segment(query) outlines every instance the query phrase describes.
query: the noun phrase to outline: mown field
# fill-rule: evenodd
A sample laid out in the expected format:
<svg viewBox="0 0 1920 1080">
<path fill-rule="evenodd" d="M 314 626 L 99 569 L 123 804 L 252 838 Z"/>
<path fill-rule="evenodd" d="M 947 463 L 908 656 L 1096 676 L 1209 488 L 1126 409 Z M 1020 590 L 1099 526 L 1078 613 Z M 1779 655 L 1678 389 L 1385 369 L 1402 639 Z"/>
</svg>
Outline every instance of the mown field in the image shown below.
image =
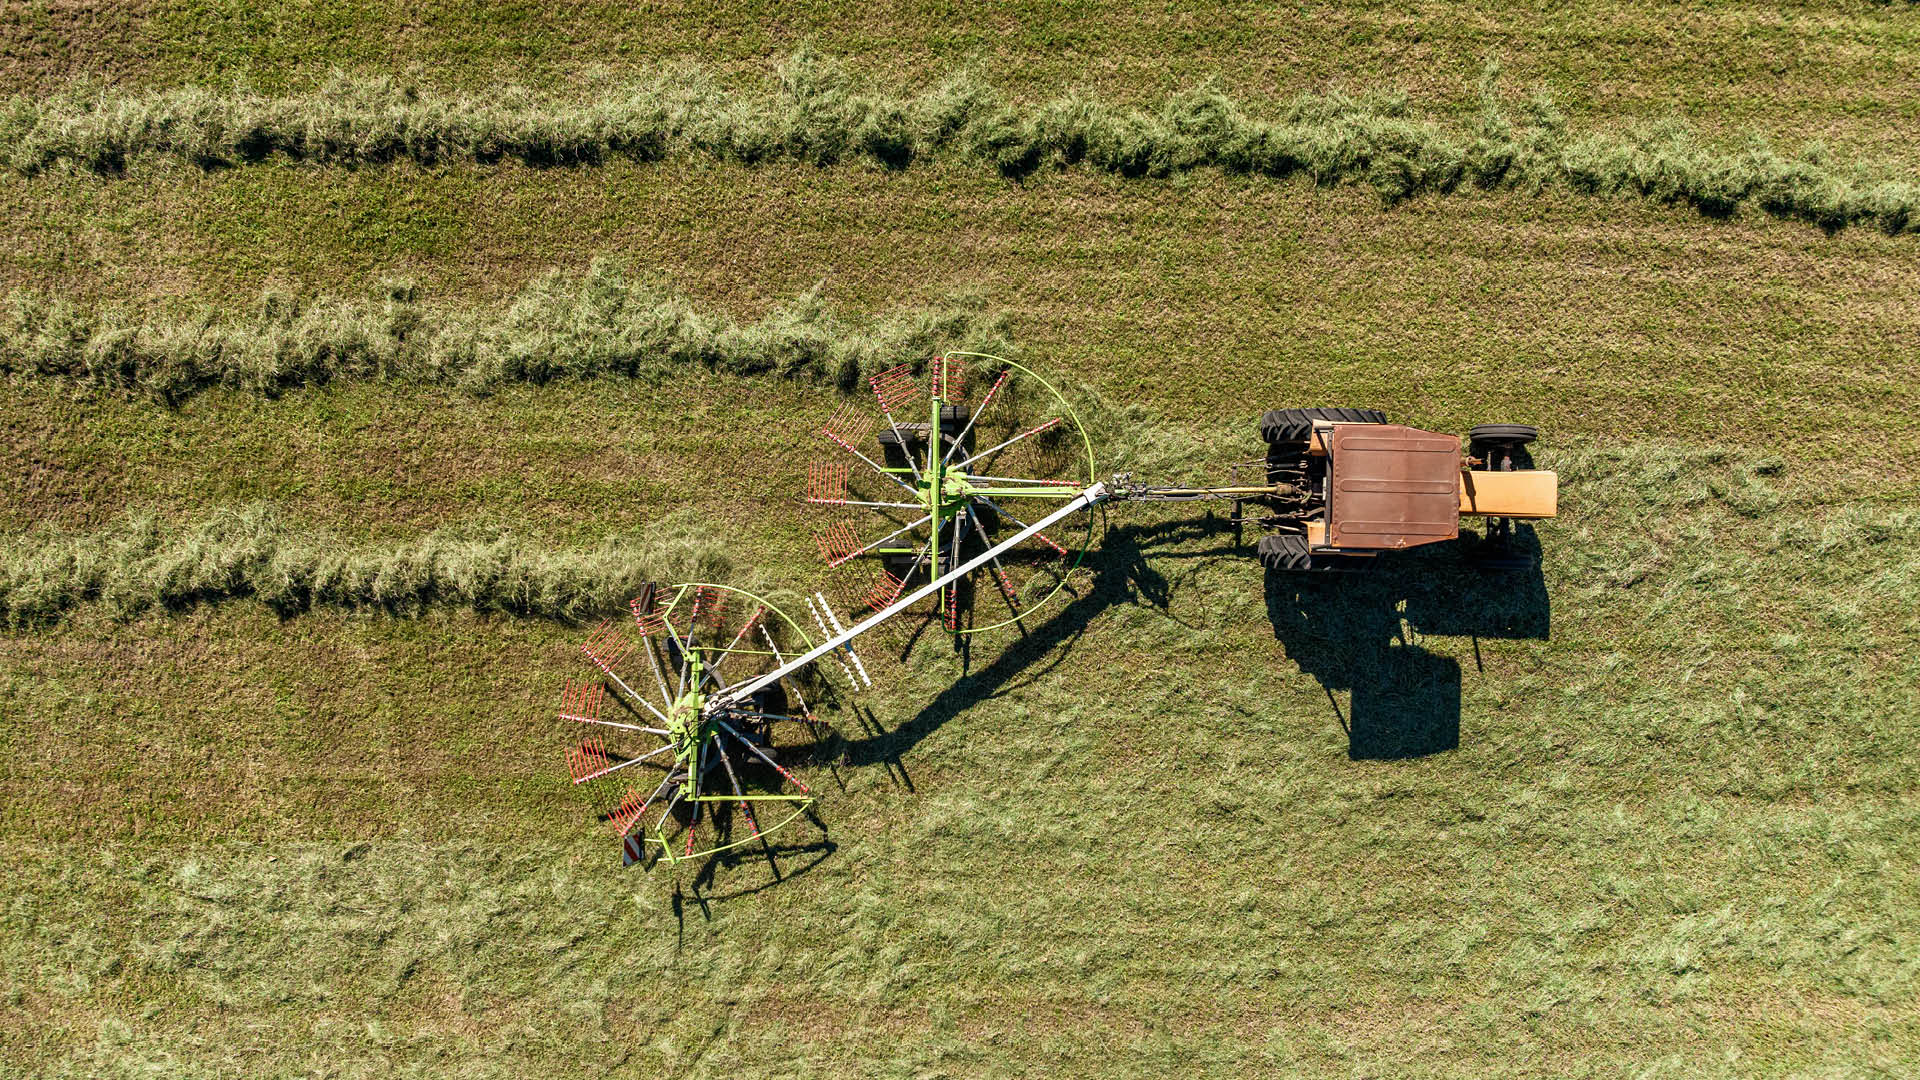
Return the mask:
<svg viewBox="0 0 1920 1080">
<path fill-rule="evenodd" d="M 0 403 L 8 465 L 0 474 L 0 1072 L 28 1076 L 822 1075 L 1906 1076 L 1920 1070 L 1920 423 L 1920 237 L 1868 221 L 1826 229 L 1753 193 L 1724 215 L 1654 192 L 1466 181 L 1384 201 L 1365 166 L 1327 182 L 1203 164 L 1142 177 L 1084 162 L 1007 177 L 968 150 L 912 160 L 743 160 L 674 138 L 661 155 L 583 163 L 129 159 L 123 169 L 0 167 Z M 1540 463 L 1561 470 L 1563 517 L 1538 527 L 1541 575 L 1504 585 L 1435 550 L 1343 587 L 1268 578 L 1221 520 L 1181 509 L 1114 508 L 1073 599 L 969 661 L 924 648 L 836 719 L 845 750 L 819 814 L 779 859 L 630 871 L 565 780 L 553 703 L 586 614 L 646 573 L 706 572 L 796 589 L 818 580 L 799 487 L 842 371 L 957 342 L 989 343 L 1072 384 L 1112 469 L 1184 481 L 1253 454 L 1257 412 L 1282 405 L 1359 405 L 1438 431 L 1503 420 L 1541 426 Z M 1909 4 L 1068 6 L 596 5 L 32 1 L 0 11 L 0 91 L 37 103 L 78 85 L 298 96 L 344 73 L 485 100 L 512 86 L 563 104 L 679 66 L 756 102 L 800 45 L 840 62 L 871 93 L 911 96 L 962 69 L 1020 109 L 1067 94 L 1147 110 L 1206 79 L 1265 120 L 1298 93 L 1405 91 L 1409 121 L 1469 139 L 1489 59 L 1511 116 L 1544 88 L 1576 137 L 1619 141 L 1678 117 L 1702 177 L 1761 135 L 1786 159 L 1822 139 L 1825 194 L 1913 183 L 1920 17 Z M 270 568 L 335 558 L 369 570 L 351 586 L 284 603 Z M 421 571 L 485 557 L 513 563 L 520 591 Z"/>
</svg>

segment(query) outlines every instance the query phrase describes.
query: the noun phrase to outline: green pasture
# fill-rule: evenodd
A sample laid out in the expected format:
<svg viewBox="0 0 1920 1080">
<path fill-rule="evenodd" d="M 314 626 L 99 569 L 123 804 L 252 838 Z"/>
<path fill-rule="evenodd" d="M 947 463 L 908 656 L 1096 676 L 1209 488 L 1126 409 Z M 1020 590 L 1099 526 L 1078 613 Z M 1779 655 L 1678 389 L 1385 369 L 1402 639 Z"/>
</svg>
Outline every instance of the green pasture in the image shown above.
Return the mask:
<svg viewBox="0 0 1920 1080">
<path fill-rule="evenodd" d="M 1920 370 L 1919 239 L 1629 195 L 1469 185 L 1388 202 L 1357 177 L 1330 184 L 1205 167 L 1142 178 L 1080 165 L 1009 177 L 972 159 L 751 163 L 685 150 L 585 165 L 135 161 L 125 172 L 0 170 L 0 432 L 0 1074 L 28 1076 L 1904 1076 L 1920 1070 Z M 781 834 L 778 855 L 630 871 L 561 767 L 568 731 L 550 714 L 587 620 L 644 575 L 712 574 L 791 591 L 821 582 L 801 480 L 849 372 L 968 342 L 1058 375 L 1088 419 L 1103 468 L 1145 480 L 1205 480 L 1258 451 L 1253 419 L 1269 406 L 1351 405 L 1445 432 L 1495 420 L 1539 425 L 1538 462 L 1562 474 L 1562 517 L 1538 525 L 1539 574 L 1487 578 L 1435 548 L 1339 584 L 1266 575 L 1223 516 L 1188 507 L 1111 506 L 1072 594 L 963 658 L 935 641 L 903 659 L 872 645 L 877 688 L 840 699 L 818 822 Z M 1911 184 L 1920 18 L 1909 4 L 1343 5 L 742 5 L 28 2 L 0 11 L 0 94 L 310 94 L 340 75 L 481 98 L 509 85 L 561 102 L 684 65 L 749 96 L 802 44 L 901 96 L 965 72 L 1024 108 L 1072 92 L 1142 110 L 1211 79 L 1239 102 L 1401 90 L 1420 121 L 1467 131 L 1489 60 L 1514 103 L 1545 89 L 1574 128 L 1615 138 L 1676 118 L 1717 154 L 1762 135 L 1785 155 L 1816 138 L 1847 177 Z"/>
</svg>

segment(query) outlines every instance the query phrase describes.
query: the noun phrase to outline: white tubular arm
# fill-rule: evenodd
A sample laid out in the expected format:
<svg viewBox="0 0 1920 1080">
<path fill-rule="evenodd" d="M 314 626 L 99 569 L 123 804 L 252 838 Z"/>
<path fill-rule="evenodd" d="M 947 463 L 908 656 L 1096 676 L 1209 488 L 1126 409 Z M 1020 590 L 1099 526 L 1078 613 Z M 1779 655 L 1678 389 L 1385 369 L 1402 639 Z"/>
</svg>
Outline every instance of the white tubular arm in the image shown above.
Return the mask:
<svg viewBox="0 0 1920 1080">
<path fill-rule="evenodd" d="M 1109 498 L 1105 483 L 1095 483 L 1036 522 L 920 587 L 846 630 L 768 673 L 740 683 L 709 699 L 709 708 L 723 707 L 745 700 L 749 695 L 774 683 L 848 643 L 863 633 L 900 613 L 913 604 L 985 564 L 1026 539 L 1077 511 L 1095 506 Z"/>
</svg>

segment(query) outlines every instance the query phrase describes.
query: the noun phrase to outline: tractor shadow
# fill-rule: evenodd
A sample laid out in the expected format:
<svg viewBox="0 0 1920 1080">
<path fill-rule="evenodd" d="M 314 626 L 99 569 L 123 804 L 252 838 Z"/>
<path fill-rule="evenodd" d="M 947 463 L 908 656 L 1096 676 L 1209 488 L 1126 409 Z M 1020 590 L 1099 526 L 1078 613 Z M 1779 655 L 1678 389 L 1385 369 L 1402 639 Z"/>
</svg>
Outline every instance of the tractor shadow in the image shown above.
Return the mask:
<svg viewBox="0 0 1920 1080">
<path fill-rule="evenodd" d="M 1462 673 L 1457 661 L 1429 652 L 1414 639 L 1419 636 L 1471 637 L 1476 667 L 1480 665 L 1480 639 L 1547 639 L 1550 632 L 1550 603 L 1539 566 L 1539 546 L 1531 526 L 1517 526 L 1512 546 L 1533 559 L 1531 570 L 1490 572 L 1468 565 L 1460 556 L 1480 538 L 1463 529 L 1462 541 L 1380 556 L 1367 571 L 1350 575 L 1266 571 L 1265 594 L 1271 626 L 1288 659 L 1319 682 L 1347 736 L 1351 760 L 1387 760 L 1413 758 L 1456 749 L 1459 745 Z M 1343 715 L 1336 692 L 1348 692 L 1349 706 Z"/>
</svg>

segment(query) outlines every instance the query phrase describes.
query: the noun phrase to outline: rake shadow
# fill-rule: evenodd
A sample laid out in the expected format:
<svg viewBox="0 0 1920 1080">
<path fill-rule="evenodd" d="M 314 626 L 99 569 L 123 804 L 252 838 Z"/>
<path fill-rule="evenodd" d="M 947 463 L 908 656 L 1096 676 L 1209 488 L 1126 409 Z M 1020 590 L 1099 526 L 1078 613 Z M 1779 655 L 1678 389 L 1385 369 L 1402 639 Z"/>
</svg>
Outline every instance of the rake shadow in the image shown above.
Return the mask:
<svg viewBox="0 0 1920 1080">
<path fill-rule="evenodd" d="M 1461 553 L 1480 539 L 1465 531 L 1460 542 L 1378 557 L 1375 565 L 1361 574 L 1321 575 L 1266 572 L 1265 595 L 1271 626 L 1288 659 L 1321 683 L 1348 738 L 1350 760 L 1384 760 L 1418 757 L 1459 747 L 1461 672 L 1457 661 L 1425 651 L 1406 634 L 1473 637 L 1477 665 L 1480 638 L 1546 640 L 1550 631 L 1550 605 L 1539 566 L 1539 543 L 1530 526 L 1516 528 L 1514 548 L 1533 557 L 1533 569 L 1523 572 L 1485 573 L 1466 564 Z M 1132 603 L 1167 610 L 1178 584 L 1154 568 L 1151 562 L 1253 557 L 1226 519 L 1208 518 L 1109 527 L 1088 563 L 1095 577 L 1074 599 L 1042 621 L 1026 625 L 1024 636 L 1003 650 L 992 663 L 953 682 L 913 717 L 890 732 L 869 716 L 864 737 L 846 743 L 844 760 L 853 767 L 880 764 L 903 772 L 902 756 L 961 712 L 1041 676 L 1066 659 L 1094 617 L 1111 607 Z M 1230 533 L 1228 542 L 1197 550 L 1166 549 Z M 1349 693 L 1348 713 L 1342 715 L 1335 692 Z"/>
<path fill-rule="evenodd" d="M 1037 679 L 1066 660 L 1093 619 L 1108 608 L 1132 603 L 1166 610 L 1177 585 L 1150 565 L 1149 551 L 1231 530 L 1222 518 L 1110 526 L 1085 565 L 1094 572 L 1091 582 L 1081 585 L 1071 601 L 1039 619 L 1024 622 L 1022 636 L 1002 650 L 989 666 L 960 676 L 911 719 L 889 732 L 869 715 L 866 737 L 847 743 L 845 759 L 852 766 L 881 764 L 904 773 L 900 757 L 950 720 L 975 705 Z M 1230 546 L 1192 552 L 1153 554 L 1154 560 L 1237 557 L 1242 551 Z"/>
</svg>

